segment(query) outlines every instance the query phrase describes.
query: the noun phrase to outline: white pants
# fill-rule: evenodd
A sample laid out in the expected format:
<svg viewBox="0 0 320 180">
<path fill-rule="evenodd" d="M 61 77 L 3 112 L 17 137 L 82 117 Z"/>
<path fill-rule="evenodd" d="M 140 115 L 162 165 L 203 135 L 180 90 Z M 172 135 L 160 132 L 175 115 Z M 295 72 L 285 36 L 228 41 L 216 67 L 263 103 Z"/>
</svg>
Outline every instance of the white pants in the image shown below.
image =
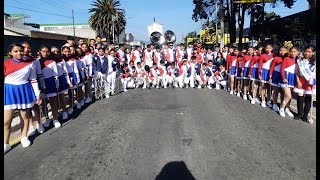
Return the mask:
<svg viewBox="0 0 320 180">
<path fill-rule="evenodd" d="M 176 75 L 172 75 L 170 76 L 169 76 L 168 80 L 169 86 L 173 85 L 178 86 L 178 77 L 174 76 Z"/>
<path fill-rule="evenodd" d="M 113 72 L 107 76 L 107 82 L 109 86 L 110 88 L 111 86 L 111 90 L 114 91 L 115 89 L 116 74 L 116 72 Z"/>
<path fill-rule="evenodd" d="M 196 86 L 194 84 L 195 80 L 195 76 L 196 75 L 192 74 L 191 75 L 189 78 L 190 83 L 190 87 L 193 88 Z"/>
<path fill-rule="evenodd" d="M 154 79 L 152 80 L 149 78 L 148 77 L 150 84 L 151 82 L 153 86 L 159 86 L 159 78 L 158 77 L 154 77 Z"/>
<path fill-rule="evenodd" d="M 164 76 L 159 76 L 159 84 L 161 82 L 164 87 L 167 87 L 168 81 L 168 75 L 162 75 Z"/>
<path fill-rule="evenodd" d="M 123 88 L 123 89 L 132 88 L 134 87 L 134 82 L 132 78 L 130 77 L 125 78 L 121 79 L 122 84 Z"/>
<path fill-rule="evenodd" d="M 210 77 L 209 77 L 208 81 L 208 85 L 213 85 L 216 81 L 215 82 L 215 78 L 216 77 L 212 76 Z"/>
<path fill-rule="evenodd" d="M 140 76 L 142 75 L 136 77 L 136 87 L 138 87 L 142 85 L 146 86 L 146 77 L 145 79 L 146 75 L 144 76 Z"/>
<path fill-rule="evenodd" d="M 187 74 L 183 74 L 178 77 L 179 81 L 178 79 L 179 83 L 179 87 L 182 88 L 183 88 L 184 84 L 188 84 L 189 82 L 189 77 L 188 79 Z"/>
<path fill-rule="evenodd" d="M 219 89 L 220 89 L 220 85 L 221 85 L 225 86 L 223 87 L 226 88 L 226 84 L 227 84 L 226 80 L 221 77 L 216 78 L 215 76 L 214 79 L 214 80 L 216 84 L 216 88 Z"/>
<path fill-rule="evenodd" d="M 198 82 L 199 86 L 202 86 L 203 84 L 203 82 L 199 74 L 198 76 L 197 74 L 196 79 Z M 203 77 L 206 79 L 206 76 Z"/>
</svg>

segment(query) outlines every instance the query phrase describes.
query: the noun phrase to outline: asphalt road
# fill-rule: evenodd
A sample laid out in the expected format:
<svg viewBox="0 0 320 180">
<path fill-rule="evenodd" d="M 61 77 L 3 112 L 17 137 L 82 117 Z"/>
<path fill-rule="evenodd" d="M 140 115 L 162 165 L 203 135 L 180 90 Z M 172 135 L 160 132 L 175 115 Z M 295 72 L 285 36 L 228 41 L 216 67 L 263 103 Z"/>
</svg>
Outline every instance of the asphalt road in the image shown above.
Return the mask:
<svg viewBox="0 0 320 180">
<path fill-rule="evenodd" d="M 252 105 L 235 96 L 231 96 L 225 91 L 189 89 L 170 89 L 162 89 L 130 90 L 128 92 L 93 103 L 72 119 L 64 123 L 62 127 L 57 130 L 53 128 L 34 139 L 31 148 L 22 148 L 20 144 L 4 156 L 4 179 L 57 179 L 61 180 L 82 179 L 117 179 L 144 180 L 155 179 L 159 180 L 178 179 L 297 179 L 316 179 L 316 130 L 315 126 L 289 118 L 283 118 L 273 111 L 258 105 Z"/>
</svg>

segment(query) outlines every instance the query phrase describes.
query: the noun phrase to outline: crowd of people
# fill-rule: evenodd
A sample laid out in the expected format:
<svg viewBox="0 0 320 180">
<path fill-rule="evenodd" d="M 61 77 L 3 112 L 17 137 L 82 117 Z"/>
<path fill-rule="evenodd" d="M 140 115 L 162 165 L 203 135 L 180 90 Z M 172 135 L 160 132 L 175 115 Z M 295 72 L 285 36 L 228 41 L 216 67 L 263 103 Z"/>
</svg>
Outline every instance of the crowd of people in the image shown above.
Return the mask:
<svg viewBox="0 0 320 180">
<path fill-rule="evenodd" d="M 252 105 L 258 102 L 263 107 L 269 106 L 283 117 L 288 116 L 311 123 L 314 121 L 308 116 L 312 103 L 312 97 L 315 93 L 316 79 L 315 47 L 307 46 L 300 55 L 297 47 L 281 47 L 278 52 L 274 52 L 272 45 L 268 44 L 264 47 L 260 46 L 241 49 L 225 46 L 222 50 L 218 46 L 214 49 L 203 47 L 201 43 L 188 43 L 187 47 L 183 44 L 179 44 L 174 48 L 173 43 L 168 43 L 162 47 L 149 44 L 143 49 L 137 45 L 134 50 L 126 48 L 121 43 L 117 49 L 114 43 L 108 44 L 105 38 L 91 39 L 89 45 L 81 38 L 76 46 L 74 40 L 71 36 L 61 48 L 43 46 L 39 48 L 37 56 L 32 56 L 30 43 L 25 42 L 10 45 L 8 49 L 11 58 L 4 61 L 4 153 L 8 152 L 11 148 L 9 141 L 14 110 L 18 110 L 21 121 L 21 143 L 23 147 L 28 147 L 31 143 L 27 136 L 33 136 L 36 132 L 43 133 L 51 124 L 58 129 L 61 125 L 60 115 L 62 120 L 66 120 L 73 113 L 75 108 L 80 109 L 86 104 L 92 101 L 94 91 L 97 87 L 96 80 L 104 81 L 105 98 L 116 95 L 116 86 L 126 92 L 130 89 L 137 88 L 191 88 L 224 90 L 250 101 Z M 293 92 L 297 94 L 297 106 L 298 112 L 295 118 L 289 108 Z M 48 104 L 50 104 L 53 120 L 49 119 Z M 120 86 L 115 80 L 121 80 Z M 42 123 L 41 117 L 47 119 Z"/>
</svg>

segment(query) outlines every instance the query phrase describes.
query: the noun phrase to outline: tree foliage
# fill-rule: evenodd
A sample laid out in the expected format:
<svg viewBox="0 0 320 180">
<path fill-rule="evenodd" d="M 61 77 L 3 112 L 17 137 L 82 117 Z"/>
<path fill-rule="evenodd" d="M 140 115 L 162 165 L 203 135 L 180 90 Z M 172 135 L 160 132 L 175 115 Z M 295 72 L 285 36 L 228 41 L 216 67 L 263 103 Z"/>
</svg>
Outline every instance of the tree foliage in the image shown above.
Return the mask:
<svg viewBox="0 0 320 180">
<path fill-rule="evenodd" d="M 118 7 L 122 4 L 120 4 L 120 1 L 116 0 L 96 0 L 91 4 L 93 7 L 89 9 L 89 13 L 92 13 L 89 19 L 89 26 L 96 31 L 98 35 L 103 36 L 108 38 L 112 37 L 112 30 L 113 20 L 115 20 L 115 36 L 119 35 L 124 29 L 126 24 L 125 15 L 125 10 Z"/>
</svg>

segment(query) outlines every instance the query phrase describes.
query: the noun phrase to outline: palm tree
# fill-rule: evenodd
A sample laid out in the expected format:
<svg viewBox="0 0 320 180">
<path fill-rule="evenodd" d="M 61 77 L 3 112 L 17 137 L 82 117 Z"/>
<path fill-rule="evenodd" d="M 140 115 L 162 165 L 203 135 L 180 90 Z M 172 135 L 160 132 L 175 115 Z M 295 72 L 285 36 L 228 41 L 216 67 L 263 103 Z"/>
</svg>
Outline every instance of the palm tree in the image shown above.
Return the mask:
<svg viewBox="0 0 320 180">
<path fill-rule="evenodd" d="M 126 23 L 125 16 L 125 10 L 118 7 L 121 5 L 119 0 L 96 0 L 91 4 L 93 7 L 89 9 L 89 13 L 92 13 L 89 19 L 89 24 L 93 30 L 94 29 L 97 33 L 97 34 L 101 36 L 106 37 L 109 39 L 112 37 L 113 30 L 112 28 L 113 24 L 114 24 L 114 28 L 115 36 L 119 35 L 125 28 Z M 114 19 L 114 23 L 113 22 Z"/>
</svg>

